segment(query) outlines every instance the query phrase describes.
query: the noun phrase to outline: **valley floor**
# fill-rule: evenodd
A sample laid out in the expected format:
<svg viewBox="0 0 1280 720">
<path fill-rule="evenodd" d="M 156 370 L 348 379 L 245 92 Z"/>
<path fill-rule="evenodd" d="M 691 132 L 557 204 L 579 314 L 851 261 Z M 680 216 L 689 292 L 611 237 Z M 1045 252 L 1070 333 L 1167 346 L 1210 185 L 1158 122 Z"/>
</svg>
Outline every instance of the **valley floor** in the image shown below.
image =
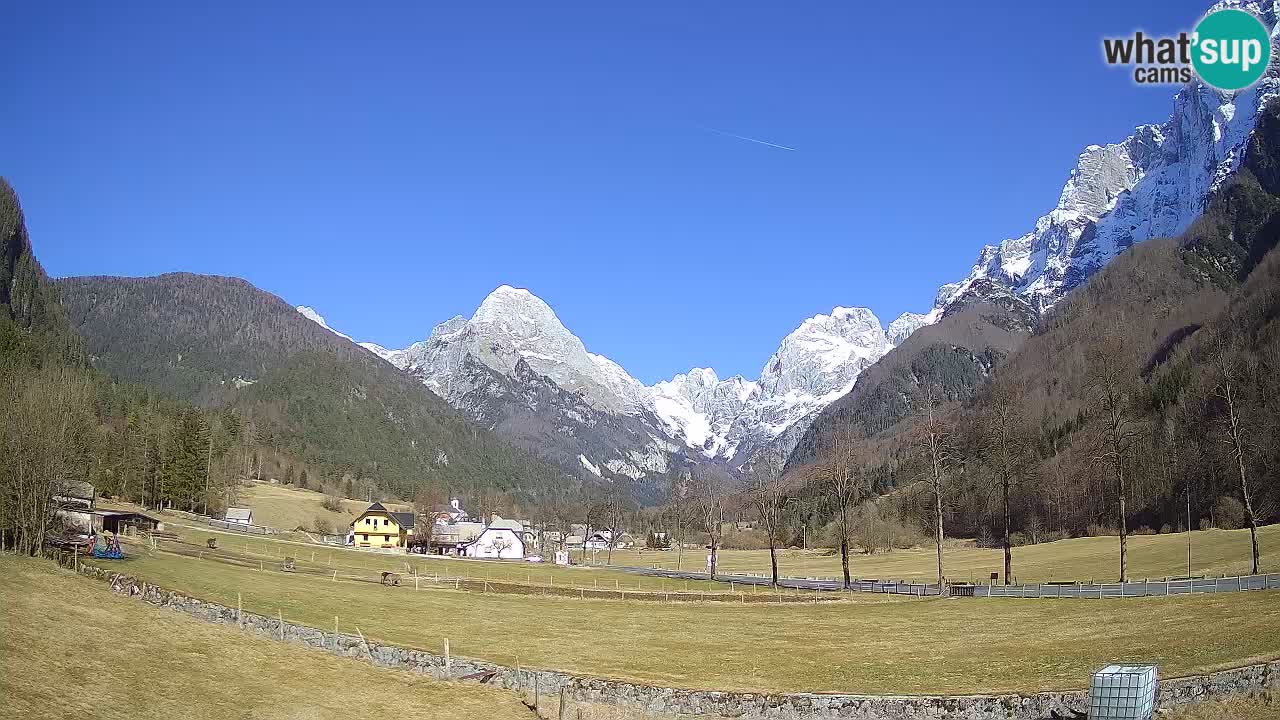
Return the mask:
<svg viewBox="0 0 1280 720">
<path fill-rule="evenodd" d="M 1164 677 L 1200 673 L 1280 656 L 1280 595 L 1272 591 L 1115 601 L 899 599 L 865 595 L 821 604 L 763 605 L 717 602 L 684 604 L 511 595 L 408 586 L 391 589 L 372 583 L 280 572 L 270 563 L 248 568 L 131 547 L 129 560 L 99 564 L 199 598 L 233 606 L 241 599 L 246 610 L 322 628 L 332 627 L 336 619 L 347 632 L 357 626 L 371 638 L 439 653 L 447 637 L 455 655 L 677 687 L 762 691 L 834 691 L 876 693 L 959 693 L 1080 688 L 1097 666 L 1119 659 L 1157 662 Z"/>
<path fill-rule="evenodd" d="M 47 561 L 0 555 L 0 702 L 0 717 L 163 718 L 199 717 L 203 720 L 289 720 L 305 718 L 348 718 L 355 714 L 404 718 L 532 718 L 514 694 L 493 689 L 437 682 L 408 673 L 383 669 L 248 635 L 226 626 L 217 626 L 111 594 L 106 585 L 58 569 Z"/>
</svg>

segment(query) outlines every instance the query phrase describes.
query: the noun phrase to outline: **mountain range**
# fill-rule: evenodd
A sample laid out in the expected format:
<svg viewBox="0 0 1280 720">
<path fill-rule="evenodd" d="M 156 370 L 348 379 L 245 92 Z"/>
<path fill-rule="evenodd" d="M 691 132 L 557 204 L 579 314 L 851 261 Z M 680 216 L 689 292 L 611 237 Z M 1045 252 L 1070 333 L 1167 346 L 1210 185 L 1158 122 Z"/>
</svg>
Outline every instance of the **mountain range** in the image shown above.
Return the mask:
<svg viewBox="0 0 1280 720">
<path fill-rule="evenodd" d="M 454 317 L 434 327 L 426 339 L 399 350 L 368 343 L 361 345 L 426 385 L 467 416 L 533 450 L 606 479 L 652 480 L 681 463 L 713 461 L 738 469 L 755 462 L 785 463 L 822 411 L 852 391 L 862 374 L 922 328 L 957 318 L 928 336 L 936 340 L 960 334 L 976 339 L 972 344 L 942 343 L 969 356 L 974 385 L 1035 326 L 1041 316 L 1125 250 L 1142 241 L 1181 234 L 1204 211 L 1209 195 L 1236 171 L 1260 112 L 1280 91 L 1274 66 L 1256 86 L 1237 93 L 1223 93 L 1195 81 L 1176 93 L 1170 117 L 1161 124 L 1142 125 L 1120 142 L 1086 147 L 1067 176 L 1057 204 L 1028 231 L 982 248 L 966 277 L 938 288 L 929 313 L 905 312 L 886 326 L 867 308 L 840 307 L 804 320 L 782 340 L 756 378 L 720 378 L 713 369 L 697 367 L 651 386 L 643 384 L 610 359 L 589 351 L 546 303 L 529 291 L 502 285 L 485 297 L 471 318 Z M 1274 32 L 1280 3 L 1218 2 L 1252 11 Z M 297 311 L 336 334 L 313 308 L 299 307 Z M 929 343 L 912 343 L 920 354 Z"/>
<path fill-rule="evenodd" d="M 436 326 L 428 338 L 402 349 L 388 349 L 369 342 L 361 345 L 416 378 L 473 419 L 510 435 L 523 436 L 526 444 L 563 458 L 572 458 L 582 469 L 605 478 L 651 479 L 683 461 L 717 461 L 736 467 L 763 458 L 781 464 L 815 413 L 851 389 L 859 374 L 925 321 L 923 315 L 905 315 L 885 328 L 870 309 L 839 307 L 807 319 L 785 337 L 754 381 L 738 376 L 722 379 L 710 368 L 697 368 L 647 387 L 610 359 L 591 352 L 560 321 L 550 306 L 528 290 L 503 285 L 488 295 L 470 318 L 454 317 Z M 326 321 L 311 308 L 299 307 L 299 312 L 328 329 Z M 546 432 L 528 429 L 531 413 L 547 425 Z M 535 386 L 539 392 L 519 397 Z"/>
</svg>

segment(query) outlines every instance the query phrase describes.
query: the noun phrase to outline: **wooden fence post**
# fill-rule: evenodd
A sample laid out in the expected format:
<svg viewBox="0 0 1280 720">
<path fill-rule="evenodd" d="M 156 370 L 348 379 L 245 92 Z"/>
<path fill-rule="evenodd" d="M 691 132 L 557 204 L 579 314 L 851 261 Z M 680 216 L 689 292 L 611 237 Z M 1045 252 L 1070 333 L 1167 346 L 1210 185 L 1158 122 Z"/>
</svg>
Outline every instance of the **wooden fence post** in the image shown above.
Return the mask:
<svg viewBox="0 0 1280 720">
<path fill-rule="evenodd" d="M 238 627 L 242 627 L 243 625 L 242 616 L 243 618 L 242 609 L 242 597 L 240 591 L 237 594 L 237 615 L 236 615 Z"/>
<path fill-rule="evenodd" d="M 560 720 L 570 720 L 568 709 L 568 689 L 567 685 L 562 685 L 560 693 L 560 704 L 558 716 Z"/>
<path fill-rule="evenodd" d="M 285 636 L 285 629 L 284 622 L 282 614 L 282 610 L 278 608 L 278 615 L 280 631 L 280 640 L 284 642 Z"/>
<path fill-rule="evenodd" d="M 444 641 L 445 661 L 446 678 L 451 680 L 451 660 L 449 639 L 446 637 Z"/>
</svg>

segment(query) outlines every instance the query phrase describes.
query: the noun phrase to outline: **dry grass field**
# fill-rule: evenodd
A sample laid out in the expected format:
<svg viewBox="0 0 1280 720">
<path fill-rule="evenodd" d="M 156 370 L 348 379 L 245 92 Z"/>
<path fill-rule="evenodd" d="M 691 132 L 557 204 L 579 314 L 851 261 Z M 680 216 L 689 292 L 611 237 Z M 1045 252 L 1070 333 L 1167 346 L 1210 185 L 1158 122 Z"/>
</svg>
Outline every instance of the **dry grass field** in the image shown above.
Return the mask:
<svg viewBox="0 0 1280 720">
<path fill-rule="evenodd" d="M 242 488 L 237 505 L 252 508 L 254 524 L 288 531 L 301 527 L 309 529 L 314 527 L 316 517 L 323 518 L 333 527 L 335 532 L 343 533 L 363 510 L 369 506 L 368 502 L 349 499 L 341 499 L 342 512 L 329 511 L 320 505 L 326 496 L 322 493 L 286 485 L 263 483 L 253 483 Z M 389 509 L 398 511 L 411 510 L 411 506 L 392 503 L 384 503 Z"/>
<path fill-rule="evenodd" d="M 1184 707 L 1161 716 L 1161 720 L 1275 720 L 1280 717 L 1280 694 L 1273 691 L 1264 695 L 1206 703 Z"/>
<path fill-rule="evenodd" d="M 380 572 L 416 573 L 426 577 L 444 576 L 523 584 L 535 587 L 548 586 L 594 589 L 620 589 L 652 592 L 707 591 L 727 591 L 733 589 L 729 583 L 713 583 L 702 580 L 674 580 L 643 576 L 609 568 L 575 566 L 563 567 L 546 562 L 536 563 L 511 561 L 451 559 L 437 556 L 387 553 L 316 544 L 282 537 L 256 536 L 214 531 L 181 521 L 168 523 L 165 529 L 178 533 L 178 541 L 160 541 L 157 547 L 190 553 L 206 549 L 209 537 L 218 540 L 217 555 L 278 566 L 286 556 L 294 556 L 300 568 L 329 572 L 336 570 L 343 576 L 377 577 Z M 785 590 L 789 594 L 803 594 L 805 591 Z M 126 543 L 137 544 L 136 540 L 126 538 Z"/>
<path fill-rule="evenodd" d="M 1118 537 L 1090 537 L 1013 548 L 1013 572 L 1016 581 L 1032 583 L 1059 580 L 1096 580 L 1111 582 L 1118 578 Z M 1250 541 L 1248 530 L 1209 530 L 1190 533 L 1192 545 L 1192 572 L 1198 575 L 1233 575 L 1249 573 Z M 1129 537 L 1129 573 L 1132 578 L 1178 576 L 1187 574 L 1187 533 L 1154 535 L 1134 535 Z M 920 548 L 873 555 L 856 554 L 851 557 L 851 572 L 854 577 L 885 579 L 932 580 L 936 574 L 934 549 Z M 1002 571 L 1002 551 L 956 544 L 943 550 L 948 576 L 957 581 L 986 581 L 990 572 Z M 827 549 L 779 551 L 779 570 L 783 576 L 841 576 L 839 553 Z M 724 550 L 719 557 L 719 568 L 726 572 L 769 573 L 769 551 Z M 630 550 L 614 553 L 613 565 L 676 568 L 675 551 Z M 1280 524 L 1260 528 L 1263 572 L 1280 572 Z M 683 568 L 702 572 L 706 552 L 686 550 Z"/>
<path fill-rule="evenodd" d="M 372 584 L 245 568 L 160 553 L 150 556 L 134 546 L 131 559 L 106 565 L 212 602 L 235 605 L 238 594 L 247 609 L 319 627 L 359 627 L 366 636 L 438 652 L 447 636 L 454 654 L 679 687 L 777 691 L 839 691 L 879 693 L 1026 691 L 1083 687 L 1090 672 L 1110 660 L 1156 661 L 1165 677 L 1204 672 L 1280 655 L 1280 594 L 1269 592 L 1120 600 L 1027 600 L 891 599 L 871 595 L 825 604 L 757 605 L 730 603 L 676 604 L 472 593 L 443 589 L 387 588 Z"/>
<path fill-rule="evenodd" d="M 0 712 L 5 718 L 132 718 L 140 720 L 199 717 L 203 720 L 300 720 L 304 718 L 350 718 L 354 707 L 366 715 L 405 718 L 532 718 L 513 693 L 475 686 L 435 682 L 410 673 L 383 669 L 260 638 L 226 627 L 213 625 L 111 594 L 104 585 L 57 569 L 51 562 L 0 555 Z"/>
</svg>

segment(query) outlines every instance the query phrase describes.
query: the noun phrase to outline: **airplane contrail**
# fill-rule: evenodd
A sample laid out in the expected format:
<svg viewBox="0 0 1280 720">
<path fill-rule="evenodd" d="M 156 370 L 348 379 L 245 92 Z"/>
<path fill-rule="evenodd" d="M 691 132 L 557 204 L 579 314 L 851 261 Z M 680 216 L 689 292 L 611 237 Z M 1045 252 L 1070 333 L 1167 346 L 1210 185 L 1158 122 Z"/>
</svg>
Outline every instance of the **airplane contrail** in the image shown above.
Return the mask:
<svg viewBox="0 0 1280 720">
<path fill-rule="evenodd" d="M 703 129 L 725 136 L 780 149 L 795 152 L 796 148 L 791 147 L 766 141 L 725 131 L 710 127 L 703 126 Z"/>
</svg>

